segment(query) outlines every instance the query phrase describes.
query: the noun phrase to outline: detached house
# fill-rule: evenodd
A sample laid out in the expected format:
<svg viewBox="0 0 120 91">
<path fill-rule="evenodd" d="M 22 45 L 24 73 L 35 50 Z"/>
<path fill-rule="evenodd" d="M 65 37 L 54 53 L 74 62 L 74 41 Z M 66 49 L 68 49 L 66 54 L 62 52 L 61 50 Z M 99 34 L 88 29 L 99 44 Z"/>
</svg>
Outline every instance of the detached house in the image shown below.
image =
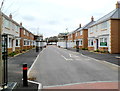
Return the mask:
<svg viewBox="0 0 120 91">
<path fill-rule="evenodd" d="M 90 22 L 84 26 L 79 28 L 76 32 L 75 36 L 77 36 L 75 38 L 76 42 L 76 46 L 78 43 L 79 47 L 79 48 L 83 49 L 81 48 L 88 48 L 88 27 L 92 24 L 94 23 L 94 18 L 92 17 Z"/>
<path fill-rule="evenodd" d="M 120 2 L 117 2 L 116 7 L 116 9 L 106 15 L 99 19 L 89 27 L 88 32 L 88 49 L 91 50 L 95 50 L 99 49 L 101 51 L 107 51 L 111 53 L 120 53 Z"/>
<path fill-rule="evenodd" d="M 20 25 L 12 19 L 12 15 L 10 13 L 9 17 L 2 13 L 2 23 L 3 21 L 2 28 L 2 34 L 7 34 L 8 40 L 7 38 L 8 44 L 8 53 L 15 51 L 20 49 L 20 38 L 21 40 L 20 35 Z"/>
</svg>

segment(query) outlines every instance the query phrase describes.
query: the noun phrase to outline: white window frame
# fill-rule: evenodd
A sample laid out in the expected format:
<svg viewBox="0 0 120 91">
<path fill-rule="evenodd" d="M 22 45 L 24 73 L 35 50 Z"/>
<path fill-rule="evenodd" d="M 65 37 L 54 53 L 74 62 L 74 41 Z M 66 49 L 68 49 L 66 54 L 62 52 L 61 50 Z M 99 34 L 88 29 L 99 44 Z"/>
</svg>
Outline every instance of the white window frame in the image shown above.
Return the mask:
<svg viewBox="0 0 120 91">
<path fill-rule="evenodd" d="M 88 39 L 88 45 L 89 47 L 93 47 L 94 45 L 94 39 Z M 92 46 L 92 44 L 93 44 L 93 45 Z"/>
<path fill-rule="evenodd" d="M 108 47 L 108 38 L 106 37 L 103 37 L 99 38 L 99 47 Z M 105 46 L 101 46 L 100 43 L 102 42 L 107 42 L 107 45 Z M 107 41 L 104 40 L 107 39 Z M 101 42 L 101 40 L 102 40 L 102 41 Z"/>
<path fill-rule="evenodd" d="M 81 30 L 80 33 L 80 35 L 83 35 L 83 30 Z"/>
<path fill-rule="evenodd" d="M 9 43 L 8 48 L 12 48 L 12 38 L 9 37 L 9 40 L 8 43 L 9 41 L 8 45 Z"/>
<path fill-rule="evenodd" d="M 16 45 L 16 47 L 20 47 L 20 40 L 21 39 L 16 39 L 16 42 L 18 40 L 18 45 Z"/>
<path fill-rule="evenodd" d="M 79 39 L 79 45 L 82 46 L 83 44 L 83 39 Z"/>
</svg>

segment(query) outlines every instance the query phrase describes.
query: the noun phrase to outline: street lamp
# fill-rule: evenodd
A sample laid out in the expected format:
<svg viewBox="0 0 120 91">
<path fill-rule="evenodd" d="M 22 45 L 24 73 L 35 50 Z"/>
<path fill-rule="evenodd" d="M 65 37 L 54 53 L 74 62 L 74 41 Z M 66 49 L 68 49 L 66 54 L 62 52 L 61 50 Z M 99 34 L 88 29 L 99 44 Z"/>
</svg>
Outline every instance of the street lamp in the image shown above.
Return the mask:
<svg viewBox="0 0 120 91">
<path fill-rule="evenodd" d="M 67 36 L 68 28 L 66 28 L 66 32 L 67 31 L 65 35 L 66 43 L 66 50 L 67 48 Z"/>
</svg>

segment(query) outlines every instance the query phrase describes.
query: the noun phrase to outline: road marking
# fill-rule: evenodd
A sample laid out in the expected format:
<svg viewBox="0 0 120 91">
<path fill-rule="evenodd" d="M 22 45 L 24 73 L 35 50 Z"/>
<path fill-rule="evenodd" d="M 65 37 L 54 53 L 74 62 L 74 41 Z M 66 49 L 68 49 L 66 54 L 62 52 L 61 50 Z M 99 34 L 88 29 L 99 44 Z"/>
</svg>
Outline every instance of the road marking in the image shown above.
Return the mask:
<svg viewBox="0 0 120 91">
<path fill-rule="evenodd" d="M 90 59 L 94 60 L 101 63 L 102 62 L 109 64 L 116 67 L 120 67 L 120 66 L 117 65 L 106 61 L 98 60 L 94 58 L 86 56 L 82 54 L 81 55 L 81 56 L 86 57 Z"/>
<path fill-rule="evenodd" d="M 72 59 L 67 59 L 65 56 L 61 55 L 61 57 L 62 57 L 66 60 L 74 60 Z"/>
<path fill-rule="evenodd" d="M 73 54 L 70 54 L 69 52 L 69 56 L 75 58 L 80 56 L 77 56 Z"/>
<path fill-rule="evenodd" d="M 120 59 L 120 56 L 116 56 L 114 57 Z"/>
<path fill-rule="evenodd" d="M 66 86 L 77 85 L 84 84 L 97 83 L 110 82 L 119 82 L 117 81 L 94 81 L 90 82 L 84 82 L 76 83 L 72 83 L 61 85 L 57 85 L 47 86 L 43 86 L 43 88 L 47 88 L 56 87 Z"/>
<path fill-rule="evenodd" d="M 38 82 L 28 80 L 28 82 L 36 84 L 38 84 L 38 91 L 42 89 L 42 84 Z"/>
<path fill-rule="evenodd" d="M 32 65 L 29 69 L 27 74 L 29 78 L 29 74 L 34 65 L 38 59 L 41 53 L 44 53 L 42 52 L 46 49 L 43 49 L 38 55 Z"/>
</svg>

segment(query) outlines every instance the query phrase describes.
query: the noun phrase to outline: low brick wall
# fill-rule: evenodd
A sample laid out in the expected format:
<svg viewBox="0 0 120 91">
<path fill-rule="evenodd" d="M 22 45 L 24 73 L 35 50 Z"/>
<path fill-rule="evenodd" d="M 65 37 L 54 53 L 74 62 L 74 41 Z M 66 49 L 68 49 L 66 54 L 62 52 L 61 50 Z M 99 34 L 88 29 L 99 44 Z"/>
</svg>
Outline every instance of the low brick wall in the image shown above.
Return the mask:
<svg viewBox="0 0 120 91">
<path fill-rule="evenodd" d="M 99 50 L 102 51 L 108 51 L 108 47 L 99 47 Z"/>
<path fill-rule="evenodd" d="M 12 49 L 13 48 L 8 48 L 8 54 L 12 52 L 13 52 Z"/>
<path fill-rule="evenodd" d="M 93 51 L 94 49 L 94 47 L 88 47 L 88 51 L 89 50 Z"/>
</svg>

